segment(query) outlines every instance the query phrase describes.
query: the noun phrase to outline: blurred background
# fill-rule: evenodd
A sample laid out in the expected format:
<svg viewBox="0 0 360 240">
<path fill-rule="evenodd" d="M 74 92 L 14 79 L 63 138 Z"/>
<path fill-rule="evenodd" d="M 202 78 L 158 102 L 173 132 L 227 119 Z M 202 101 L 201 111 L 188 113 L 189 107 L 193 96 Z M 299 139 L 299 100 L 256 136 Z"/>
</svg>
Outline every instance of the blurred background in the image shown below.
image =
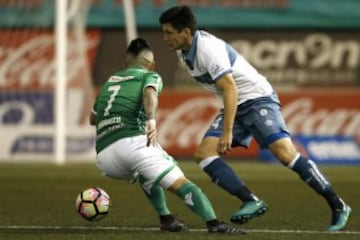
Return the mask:
<svg viewBox="0 0 360 240">
<path fill-rule="evenodd" d="M 299 149 L 318 163 L 337 164 L 360 164 L 360 0 L 162 0 L 57 0 L 0 0 L 0 162 L 51 162 L 61 164 L 72 162 L 89 162 L 95 159 L 94 141 L 95 129 L 88 124 L 88 117 L 98 88 L 114 72 L 123 68 L 123 61 L 127 43 L 136 36 L 144 37 L 151 43 L 155 52 L 157 71 L 162 75 L 165 86 L 160 102 L 158 121 L 160 136 L 159 140 L 167 151 L 177 157 L 186 158 L 191 157 L 206 128 L 216 113 L 217 105 L 216 100 L 196 84 L 186 73 L 173 52 L 169 51 L 162 39 L 158 19 L 162 11 L 174 5 L 185 4 L 192 6 L 198 18 L 198 27 L 209 31 L 229 42 L 245 56 L 273 85 L 279 94 L 285 119 Z M 266 151 L 261 151 L 253 141 L 249 149 L 234 149 L 229 157 L 251 161 L 275 161 Z"/>
</svg>

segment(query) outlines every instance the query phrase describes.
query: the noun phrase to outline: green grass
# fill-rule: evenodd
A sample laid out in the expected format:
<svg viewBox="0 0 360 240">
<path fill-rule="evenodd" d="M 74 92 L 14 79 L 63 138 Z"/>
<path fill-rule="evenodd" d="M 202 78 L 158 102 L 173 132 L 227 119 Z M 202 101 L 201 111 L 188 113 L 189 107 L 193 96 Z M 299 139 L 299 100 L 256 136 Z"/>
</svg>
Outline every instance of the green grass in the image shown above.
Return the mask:
<svg viewBox="0 0 360 240">
<path fill-rule="evenodd" d="M 104 177 L 99 173 L 94 164 L 68 164 L 64 166 L 57 166 L 49 164 L 0 164 L 0 239 L 26 239 L 33 240 L 50 239 L 54 240 L 61 239 L 150 239 L 220 239 L 293 240 L 323 240 L 339 239 L 344 240 L 360 239 L 360 189 L 360 166 L 320 166 L 335 188 L 351 206 L 353 210 L 347 229 L 342 233 L 331 234 L 324 232 L 330 220 L 330 211 L 325 201 L 317 195 L 300 180 L 297 175 L 278 164 L 256 163 L 242 163 L 231 161 L 230 163 L 239 175 L 258 196 L 267 201 L 270 208 L 265 215 L 241 226 L 249 231 L 249 235 L 239 236 L 210 235 L 202 231 L 183 233 L 162 233 L 152 229 L 158 227 L 158 219 L 139 187 Z M 210 182 L 208 178 L 193 161 L 180 161 L 180 165 L 188 177 L 198 184 L 211 200 L 219 218 L 227 221 L 230 214 L 240 206 L 240 202 Z M 81 218 L 75 210 L 75 198 L 80 191 L 91 186 L 99 186 L 107 191 L 111 197 L 112 205 L 109 215 L 100 222 L 88 222 Z M 168 194 L 168 203 L 173 212 L 193 229 L 204 229 L 204 223 L 184 206 L 183 202 L 175 196 Z M 136 230 L 135 227 L 150 229 L 146 231 Z M 27 228 L 13 228 L 9 226 L 23 226 Z M 36 227 L 31 230 L 30 226 Z"/>
</svg>

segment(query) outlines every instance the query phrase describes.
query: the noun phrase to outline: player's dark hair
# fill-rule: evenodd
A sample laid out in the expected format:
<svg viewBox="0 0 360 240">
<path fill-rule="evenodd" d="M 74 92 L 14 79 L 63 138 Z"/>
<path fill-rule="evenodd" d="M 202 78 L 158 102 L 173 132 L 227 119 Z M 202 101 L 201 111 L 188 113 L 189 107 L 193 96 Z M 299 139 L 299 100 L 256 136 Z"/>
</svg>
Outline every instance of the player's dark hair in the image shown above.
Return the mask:
<svg viewBox="0 0 360 240">
<path fill-rule="evenodd" d="M 147 66 L 150 63 L 154 63 L 154 55 L 151 49 L 150 45 L 145 39 L 141 38 L 136 38 L 131 41 L 126 51 L 125 61 L 128 66 L 137 65 Z"/>
<path fill-rule="evenodd" d="M 185 5 L 181 6 L 176 6 L 169 9 L 162 13 L 159 19 L 160 25 L 168 23 L 172 25 L 177 31 L 180 31 L 186 28 L 189 28 L 192 34 L 193 35 L 197 29 L 197 25 L 196 18 L 193 13 L 190 7 Z"/>
<path fill-rule="evenodd" d="M 152 51 L 150 45 L 145 39 L 141 38 L 136 38 L 131 41 L 127 49 L 126 53 L 135 56 L 135 57 L 139 55 L 139 53 L 145 50 L 147 50 Z"/>
</svg>

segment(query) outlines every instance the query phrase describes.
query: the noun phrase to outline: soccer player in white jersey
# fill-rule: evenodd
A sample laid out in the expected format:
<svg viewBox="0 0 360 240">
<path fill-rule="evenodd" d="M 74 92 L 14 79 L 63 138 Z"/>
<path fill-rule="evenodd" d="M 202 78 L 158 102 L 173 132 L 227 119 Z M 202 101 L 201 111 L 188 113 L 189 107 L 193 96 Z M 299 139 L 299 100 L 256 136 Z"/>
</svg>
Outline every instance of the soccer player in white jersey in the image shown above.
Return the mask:
<svg viewBox="0 0 360 240">
<path fill-rule="evenodd" d="M 242 224 L 255 217 L 265 213 L 268 207 L 266 203 L 249 190 L 243 181 L 239 179 L 231 168 L 221 159 L 221 155 L 228 153 L 231 148 L 239 146 L 247 147 L 253 136 L 261 148 L 268 148 L 282 164 L 296 172 L 300 177 L 304 181 L 327 201 L 332 211 L 332 219 L 327 231 L 339 231 L 344 228 L 352 209 L 336 194 L 330 183 L 317 167 L 314 162 L 299 153 L 294 146 L 281 114 L 280 103 L 276 93 L 265 77 L 258 72 L 243 56 L 223 40 L 205 31 L 201 31 L 197 27 L 196 18 L 189 6 L 175 6 L 163 12 L 159 18 L 164 40 L 170 49 L 176 51 L 180 61 L 184 61 L 188 72 L 195 80 L 215 95 L 220 101 L 222 107 L 218 115 L 209 128 L 195 153 L 195 158 L 199 165 L 210 177 L 214 182 L 229 193 L 239 198 L 243 203 L 239 210 L 233 213 L 230 218 L 232 222 Z"/>
<path fill-rule="evenodd" d="M 143 38 L 138 38 L 131 41 L 126 53 L 126 69 L 113 74 L 102 86 L 94 104 L 90 118 L 90 124 L 96 125 L 96 135 L 97 167 L 108 177 L 125 180 L 130 180 L 138 173 L 141 187 L 159 216 L 162 231 L 178 232 L 187 230 L 187 227 L 173 216 L 167 206 L 163 188 L 167 189 L 182 198 L 187 206 L 205 221 L 209 233 L 240 234 L 246 233 L 244 231 L 221 222 L 217 219 L 211 204 L 198 186 L 186 178 L 172 157 L 167 154 L 156 141 L 157 134 L 155 117 L 157 109 L 158 97 L 162 90 L 163 83 L 161 78 L 156 72 L 152 71 L 154 67 L 154 55 L 148 43 Z"/>
</svg>

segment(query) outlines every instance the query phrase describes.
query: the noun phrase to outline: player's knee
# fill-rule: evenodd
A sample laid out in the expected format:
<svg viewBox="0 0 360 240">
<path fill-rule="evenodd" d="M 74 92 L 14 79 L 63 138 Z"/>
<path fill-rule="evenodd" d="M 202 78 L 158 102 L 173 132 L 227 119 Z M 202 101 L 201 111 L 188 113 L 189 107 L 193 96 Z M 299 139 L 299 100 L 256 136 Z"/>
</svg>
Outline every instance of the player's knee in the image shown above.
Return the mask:
<svg viewBox="0 0 360 240">
<path fill-rule="evenodd" d="M 199 148 L 195 151 L 194 156 L 194 157 L 196 161 L 197 162 L 199 163 L 200 162 L 204 159 L 208 157 L 209 155 L 209 151 L 207 151 L 203 148 Z"/>
<path fill-rule="evenodd" d="M 200 162 L 202 160 L 200 159 L 204 159 L 202 157 L 201 151 L 200 153 L 197 149 L 194 154 L 194 158 L 196 162 Z"/>
<path fill-rule="evenodd" d="M 170 191 L 175 193 L 184 185 L 190 182 L 190 180 L 189 180 L 184 176 L 179 177 L 176 181 L 175 179 L 175 182 L 167 189 Z"/>
<path fill-rule="evenodd" d="M 279 153 L 276 153 L 275 155 L 278 160 L 284 165 L 287 166 L 285 165 L 291 164 L 289 163 L 293 160 L 292 159 L 290 154 L 287 154 L 283 152 Z"/>
<path fill-rule="evenodd" d="M 297 155 L 297 152 L 295 151 L 290 150 L 287 148 L 279 148 L 281 149 L 277 149 L 277 151 L 273 152 L 276 157 L 282 164 L 286 165 L 286 166 L 292 162 Z"/>
<path fill-rule="evenodd" d="M 269 148 L 274 155 L 282 164 L 287 165 L 296 157 L 298 153 L 296 149 L 292 143 L 291 140 L 287 139 L 281 139 L 269 145 Z"/>
<path fill-rule="evenodd" d="M 195 151 L 194 156 L 195 159 L 198 163 L 205 159 L 209 157 L 215 156 L 219 155 L 218 154 L 216 150 L 218 142 L 218 138 L 214 137 L 208 137 L 204 139 L 203 140 Z"/>
</svg>

